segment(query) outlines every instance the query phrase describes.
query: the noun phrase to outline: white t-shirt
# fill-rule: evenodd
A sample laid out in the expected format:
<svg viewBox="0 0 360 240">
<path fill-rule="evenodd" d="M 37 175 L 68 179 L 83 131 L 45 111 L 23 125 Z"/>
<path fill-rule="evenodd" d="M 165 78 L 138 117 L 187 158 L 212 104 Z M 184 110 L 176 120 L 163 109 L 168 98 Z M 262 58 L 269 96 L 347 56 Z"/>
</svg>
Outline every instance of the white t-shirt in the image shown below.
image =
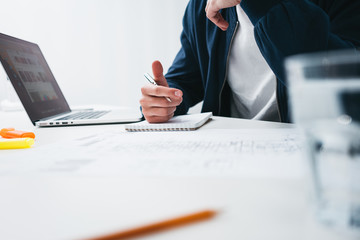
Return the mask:
<svg viewBox="0 0 360 240">
<path fill-rule="evenodd" d="M 263 57 L 256 43 L 254 36 L 254 27 L 246 14 L 238 4 L 236 8 L 239 23 L 239 27 L 234 37 L 229 58 L 228 75 L 228 82 L 232 91 L 231 106 L 231 116 L 240 118 L 273 121 L 280 121 L 278 112 L 278 108 L 276 98 L 276 78 L 274 74 Z"/>
</svg>

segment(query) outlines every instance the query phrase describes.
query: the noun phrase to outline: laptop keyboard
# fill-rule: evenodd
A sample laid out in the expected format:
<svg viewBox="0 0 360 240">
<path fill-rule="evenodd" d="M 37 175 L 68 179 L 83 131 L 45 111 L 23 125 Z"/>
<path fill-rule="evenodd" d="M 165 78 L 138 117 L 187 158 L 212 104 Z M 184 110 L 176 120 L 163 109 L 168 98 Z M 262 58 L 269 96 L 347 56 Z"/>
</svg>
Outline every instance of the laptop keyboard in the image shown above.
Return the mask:
<svg viewBox="0 0 360 240">
<path fill-rule="evenodd" d="M 64 120 L 75 119 L 73 120 L 80 119 L 95 119 L 99 118 L 109 112 L 111 111 L 90 111 L 92 112 L 87 111 L 85 112 L 78 112 L 55 120 Z"/>
</svg>

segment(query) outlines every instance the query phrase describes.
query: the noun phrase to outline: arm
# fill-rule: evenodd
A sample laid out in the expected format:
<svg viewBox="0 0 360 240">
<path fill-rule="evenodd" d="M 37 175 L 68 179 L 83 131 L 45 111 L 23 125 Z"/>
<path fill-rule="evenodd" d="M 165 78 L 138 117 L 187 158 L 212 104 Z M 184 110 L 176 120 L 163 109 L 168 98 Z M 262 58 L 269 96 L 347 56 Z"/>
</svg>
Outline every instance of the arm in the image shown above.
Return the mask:
<svg viewBox="0 0 360 240">
<path fill-rule="evenodd" d="M 183 30 L 181 36 L 181 42 L 182 46 L 168 72 L 165 77 L 162 74 L 163 69 L 161 63 L 157 61 L 154 62 L 152 66 L 154 78 L 158 86 L 155 86 L 148 84 L 142 87 L 142 96 L 140 100 L 143 116 L 150 122 L 167 122 L 173 115 L 186 114 L 189 108 L 202 100 L 204 95 L 201 74 L 200 75 L 199 65 L 195 57 L 197 49 L 195 39 L 190 37 L 194 35 L 195 27 L 197 22 L 196 18 L 197 14 L 195 12 L 203 9 L 195 6 L 199 1 L 190 1 L 186 10 L 183 20 Z M 166 98 L 172 99 L 170 103 Z"/>
<path fill-rule="evenodd" d="M 196 24 L 196 11 L 204 11 L 203 9 L 199 9 L 196 5 L 196 1 L 191 1 L 187 7 L 183 20 L 183 28 L 180 39 L 181 41 L 181 48 L 174 60 L 168 72 L 165 76 L 170 87 L 180 89 L 183 94 L 183 100 L 176 110 L 175 115 L 183 114 L 187 113 L 188 109 L 203 100 L 204 92 L 201 73 L 200 74 L 199 64 L 196 56 L 197 50 L 194 44 L 196 40 L 193 38 Z"/>
<path fill-rule="evenodd" d="M 315 3 L 308 0 L 242 0 L 241 5 L 254 25 L 254 33 L 258 46 L 264 57 L 280 81 L 284 81 L 285 77 L 283 62 L 286 57 L 295 54 L 310 52 L 322 51 L 346 48 L 354 48 L 360 45 L 360 1 L 346 0 L 339 1 L 331 0 L 313 0 Z"/>
<path fill-rule="evenodd" d="M 284 59 L 288 56 L 302 53 L 331 50 L 346 48 L 355 48 L 360 46 L 360 2 L 352 0 L 285 0 L 209 0 L 206 7 L 207 17 L 222 30 L 226 31 L 228 24 L 223 18 L 219 11 L 223 8 L 234 6 L 240 2 L 241 6 L 248 16 L 254 26 L 255 39 L 262 54 L 280 81 L 285 80 L 283 65 Z"/>
</svg>

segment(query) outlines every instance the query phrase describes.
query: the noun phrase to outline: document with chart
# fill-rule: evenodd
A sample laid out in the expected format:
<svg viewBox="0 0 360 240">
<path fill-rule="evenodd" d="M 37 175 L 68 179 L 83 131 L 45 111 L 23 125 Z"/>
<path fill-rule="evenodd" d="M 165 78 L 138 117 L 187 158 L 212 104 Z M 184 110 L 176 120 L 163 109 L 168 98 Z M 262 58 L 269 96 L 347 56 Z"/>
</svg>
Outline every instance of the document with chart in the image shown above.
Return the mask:
<svg viewBox="0 0 360 240">
<path fill-rule="evenodd" d="M 37 160 L 31 160 L 31 164 L 20 164 L 19 160 L 8 160 L 8 166 L 15 165 L 11 168 L 3 168 L 1 174 L 40 174 L 63 175 L 96 176 L 231 176 L 262 176 L 266 175 L 279 176 L 295 175 L 302 171 L 301 160 L 301 136 L 297 130 L 291 129 L 236 130 L 231 129 L 207 129 L 202 131 L 190 132 L 139 132 L 111 131 L 100 134 L 94 134 L 64 142 L 42 146 L 38 146 L 32 149 L 32 156 L 36 156 Z"/>
</svg>

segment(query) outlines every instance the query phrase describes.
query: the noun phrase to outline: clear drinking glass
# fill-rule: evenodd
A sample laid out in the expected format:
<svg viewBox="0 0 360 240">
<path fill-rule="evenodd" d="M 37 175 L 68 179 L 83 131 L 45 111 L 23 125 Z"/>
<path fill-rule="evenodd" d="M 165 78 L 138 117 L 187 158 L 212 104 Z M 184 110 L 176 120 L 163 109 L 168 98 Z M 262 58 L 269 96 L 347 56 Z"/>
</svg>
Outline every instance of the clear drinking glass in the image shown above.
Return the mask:
<svg viewBox="0 0 360 240">
<path fill-rule="evenodd" d="M 285 64 L 287 73 L 289 90 L 289 98 L 293 121 L 304 131 L 306 143 L 306 157 L 309 161 L 317 216 L 322 222 L 346 234 L 360 236 L 360 52 L 353 50 L 346 50 L 294 56 L 287 58 Z"/>
</svg>

